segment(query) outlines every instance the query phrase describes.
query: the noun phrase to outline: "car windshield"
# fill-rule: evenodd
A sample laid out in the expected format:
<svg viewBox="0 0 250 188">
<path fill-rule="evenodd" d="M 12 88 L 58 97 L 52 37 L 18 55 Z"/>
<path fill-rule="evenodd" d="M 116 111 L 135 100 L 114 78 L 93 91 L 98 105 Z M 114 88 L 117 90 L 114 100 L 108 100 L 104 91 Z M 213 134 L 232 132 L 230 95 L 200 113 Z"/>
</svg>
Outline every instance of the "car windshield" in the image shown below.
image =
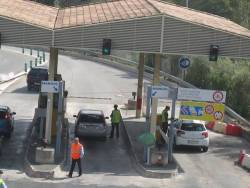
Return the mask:
<svg viewBox="0 0 250 188">
<path fill-rule="evenodd" d="M 6 111 L 0 111 L 0 119 L 5 119 L 6 113 Z"/>
<path fill-rule="evenodd" d="M 196 123 L 182 123 L 181 130 L 188 131 L 205 131 L 205 129 L 204 125 Z"/>
<path fill-rule="evenodd" d="M 103 116 L 94 114 L 81 114 L 78 121 L 80 123 L 86 122 L 87 123 L 103 123 L 104 121 L 104 120 Z"/>
</svg>

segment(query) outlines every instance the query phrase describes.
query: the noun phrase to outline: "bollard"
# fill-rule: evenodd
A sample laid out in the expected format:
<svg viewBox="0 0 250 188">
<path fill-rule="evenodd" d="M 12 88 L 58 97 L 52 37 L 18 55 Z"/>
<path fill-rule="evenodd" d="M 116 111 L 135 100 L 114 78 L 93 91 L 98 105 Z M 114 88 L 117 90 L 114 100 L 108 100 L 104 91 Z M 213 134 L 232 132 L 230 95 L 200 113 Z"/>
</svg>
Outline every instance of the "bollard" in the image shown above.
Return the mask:
<svg viewBox="0 0 250 188">
<path fill-rule="evenodd" d="M 40 56 L 39 51 L 38 49 L 37 51 L 37 57 L 39 57 Z"/>
<path fill-rule="evenodd" d="M 43 62 L 45 62 L 45 52 L 43 52 Z"/>
<path fill-rule="evenodd" d="M 32 49 L 30 49 L 30 55 L 32 55 Z"/>
<path fill-rule="evenodd" d="M 25 51 L 23 47 L 22 49 L 22 53 L 24 54 L 24 50 Z"/>
<path fill-rule="evenodd" d="M 26 64 L 25 62 L 24 67 L 25 72 L 27 72 L 27 62 Z"/>
<path fill-rule="evenodd" d="M 35 58 L 35 68 L 37 65 L 37 58 Z"/>
<path fill-rule="evenodd" d="M 32 60 L 30 60 L 30 70 L 32 67 Z"/>
<path fill-rule="evenodd" d="M 42 61 L 40 57 L 39 62 L 39 64 L 42 64 Z"/>
</svg>

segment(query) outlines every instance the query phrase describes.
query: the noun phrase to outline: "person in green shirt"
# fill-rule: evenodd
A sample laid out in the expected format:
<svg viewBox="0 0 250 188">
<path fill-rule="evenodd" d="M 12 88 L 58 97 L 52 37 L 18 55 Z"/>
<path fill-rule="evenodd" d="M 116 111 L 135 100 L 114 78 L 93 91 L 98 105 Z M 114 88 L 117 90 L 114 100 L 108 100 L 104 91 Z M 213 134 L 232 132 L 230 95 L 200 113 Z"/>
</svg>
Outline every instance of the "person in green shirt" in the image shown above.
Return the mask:
<svg viewBox="0 0 250 188">
<path fill-rule="evenodd" d="M 168 112 L 170 109 L 169 105 L 168 107 L 167 105 L 164 110 L 162 112 L 162 122 L 161 127 L 162 131 L 166 134 L 168 131 L 168 125 L 169 127 L 168 122 L 169 118 L 168 117 Z"/>
<path fill-rule="evenodd" d="M 111 122 L 112 128 L 110 136 L 110 138 L 113 138 L 115 129 L 116 129 L 116 137 L 119 138 L 119 124 L 121 123 L 122 119 L 122 117 L 120 111 L 118 110 L 118 106 L 116 103 L 114 106 L 114 110 L 112 112 L 110 116 L 111 118 Z"/>
<path fill-rule="evenodd" d="M 2 175 L 3 173 L 0 169 L 0 188 L 7 188 L 7 186 L 4 181 L 1 177 L 1 173 Z"/>
</svg>

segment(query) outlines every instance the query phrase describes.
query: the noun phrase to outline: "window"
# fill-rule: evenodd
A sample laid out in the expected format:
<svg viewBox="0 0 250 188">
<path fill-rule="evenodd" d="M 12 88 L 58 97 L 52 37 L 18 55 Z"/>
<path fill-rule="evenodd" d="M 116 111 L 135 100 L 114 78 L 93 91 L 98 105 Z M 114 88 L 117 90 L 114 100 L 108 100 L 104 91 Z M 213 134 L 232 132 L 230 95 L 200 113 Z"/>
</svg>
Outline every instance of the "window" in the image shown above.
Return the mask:
<svg viewBox="0 0 250 188">
<path fill-rule="evenodd" d="M 182 123 L 181 130 L 188 131 L 201 131 L 199 132 L 204 131 L 205 131 L 205 129 L 204 125 L 195 123 Z"/>
<path fill-rule="evenodd" d="M 6 117 L 6 111 L 0 111 L 0 119 L 5 119 Z"/>
<path fill-rule="evenodd" d="M 104 121 L 104 117 L 100 115 L 92 114 L 81 114 L 78 120 L 78 123 L 84 123 L 82 122 L 91 123 L 103 123 Z"/>
</svg>

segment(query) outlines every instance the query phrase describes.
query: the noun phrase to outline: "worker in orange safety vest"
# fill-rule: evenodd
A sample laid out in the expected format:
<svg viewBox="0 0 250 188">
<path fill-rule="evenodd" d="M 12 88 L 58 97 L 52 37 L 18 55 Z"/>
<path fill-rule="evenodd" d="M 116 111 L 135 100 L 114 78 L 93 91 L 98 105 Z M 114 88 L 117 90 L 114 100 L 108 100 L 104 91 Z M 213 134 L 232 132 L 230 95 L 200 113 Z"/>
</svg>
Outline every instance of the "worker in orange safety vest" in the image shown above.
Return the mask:
<svg viewBox="0 0 250 188">
<path fill-rule="evenodd" d="M 76 137 L 75 136 L 74 141 L 71 145 L 71 156 L 72 160 L 70 172 L 69 171 L 68 177 L 72 178 L 72 176 L 75 166 L 76 162 L 78 164 L 79 174 L 80 177 L 82 174 L 81 162 L 81 158 L 83 158 L 84 152 L 84 148 L 82 144 L 80 144 L 79 139 L 80 138 Z"/>
</svg>

